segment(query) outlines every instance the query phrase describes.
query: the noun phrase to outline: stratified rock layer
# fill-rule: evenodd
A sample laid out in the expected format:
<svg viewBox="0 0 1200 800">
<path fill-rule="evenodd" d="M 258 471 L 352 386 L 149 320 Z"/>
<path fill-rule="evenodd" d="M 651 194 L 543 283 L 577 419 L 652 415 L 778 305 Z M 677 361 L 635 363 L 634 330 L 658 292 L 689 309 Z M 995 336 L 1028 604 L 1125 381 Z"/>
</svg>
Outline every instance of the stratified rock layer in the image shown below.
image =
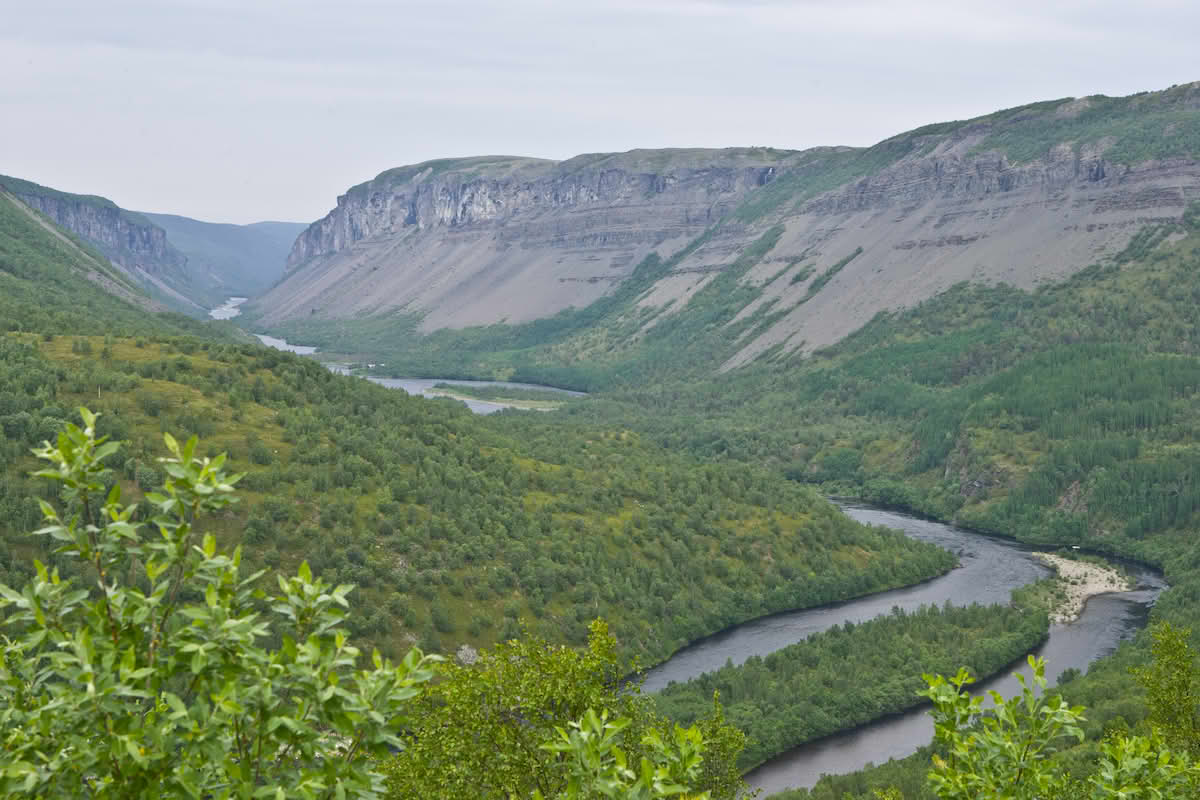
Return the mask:
<svg viewBox="0 0 1200 800">
<path fill-rule="evenodd" d="M 425 330 L 503 321 L 521 322 L 592 302 L 629 275 L 638 262 L 652 251 L 673 252 L 724 217 L 748 194 L 769 181 L 793 154 L 769 150 L 641 151 L 618 155 L 582 156 L 563 162 L 498 157 L 434 162 L 387 172 L 339 197 L 337 207 L 298 238 L 289 259 L 289 276 L 259 303 L 267 323 L 302 315 L 344 316 L 402 310 L 423 314 Z"/>
<path fill-rule="evenodd" d="M 962 281 L 1004 282 L 1027 288 L 1060 279 L 1120 251 L 1145 225 L 1177 219 L 1200 194 L 1200 83 L 1124 98 L 1097 97 L 1034 104 L 969 121 L 929 126 L 864 149 L 826 147 L 802 152 L 761 149 L 643 151 L 578 157 L 564 162 L 502 157 L 438 161 L 392 170 L 343 194 L 334 210 L 303 232 L 292 251 L 284 280 L 257 305 L 268 325 L 291 318 L 356 316 L 403 311 L 422 317 L 421 330 L 536 319 L 588 304 L 616 287 L 652 251 L 666 259 L 693 242 L 693 248 L 637 300 L 639 306 L 667 309 L 648 325 L 687 311 L 692 296 L 725 270 L 776 225 L 781 232 L 773 248 L 740 279 L 760 290 L 739 316 L 767 307 L 780 314 L 770 326 L 747 338 L 724 368 L 745 364 L 772 347 L 805 351 L 838 341 L 880 312 L 909 307 Z"/>
<path fill-rule="evenodd" d="M 0 184 L 24 204 L 92 245 L 112 263 L 143 285 L 153 289 L 162 297 L 183 310 L 199 311 L 203 308 L 194 298 L 193 282 L 187 270 L 187 258 L 170 244 L 165 231 L 140 214 L 124 210 L 103 197 L 65 193 L 23 180 L 0 176 Z"/>
</svg>

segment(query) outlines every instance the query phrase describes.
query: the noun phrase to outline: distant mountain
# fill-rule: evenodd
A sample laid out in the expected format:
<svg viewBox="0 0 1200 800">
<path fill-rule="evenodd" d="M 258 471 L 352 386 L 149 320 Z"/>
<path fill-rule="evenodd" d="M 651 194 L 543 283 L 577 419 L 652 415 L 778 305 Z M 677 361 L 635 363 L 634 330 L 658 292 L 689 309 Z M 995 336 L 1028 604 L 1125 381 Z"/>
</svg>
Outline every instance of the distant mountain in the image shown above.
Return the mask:
<svg viewBox="0 0 1200 800">
<path fill-rule="evenodd" d="M 298 223 L 266 222 L 244 225 L 207 223 L 179 216 L 137 212 L 123 209 L 105 197 L 67 193 L 14 177 L 0 176 L 0 185 L 27 206 L 45 215 L 54 223 L 81 238 L 159 300 L 173 309 L 200 316 L 232 295 L 254 296 L 265 290 L 282 274 L 286 258 L 295 238 L 306 226 Z"/>
<path fill-rule="evenodd" d="M 245 225 L 224 224 L 204 222 L 180 216 L 142 212 L 145 217 L 166 231 L 169 242 L 187 257 L 189 274 L 217 288 L 225 295 L 255 296 L 263 292 L 282 276 L 287 257 L 297 237 L 308 225 L 301 223 L 267 221 Z"/>
<path fill-rule="evenodd" d="M 215 297 L 193 279 L 187 269 L 187 258 L 168 241 L 165 231 L 140 214 L 123 209 L 104 197 L 67 193 L 14 177 L 0 176 L 0 185 L 28 207 L 44 215 L 56 224 L 79 237 L 97 249 L 101 255 L 161 301 L 174 309 L 194 314 L 201 313 Z"/>
<path fill-rule="evenodd" d="M 114 265 L 97 250 L 71 232 L 63 231 L 0 185 L 0 331 L 22 331 L 48 334 L 101 335 L 181 334 L 208 331 L 201 322 L 178 314 L 164 314 L 169 307 L 154 299 L 128 273 Z"/>
<path fill-rule="evenodd" d="M 618 359 L 653 330 L 725 332 L 713 368 L 738 366 L 768 353 L 806 352 L 839 341 L 882 311 L 909 308 L 963 281 L 1031 287 L 1064 278 L 1121 249 L 1148 223 L 1176 220 L 1200 191 L 1200 82 L 1121 98 L 1098 96 L 1036 103 L 970 120 L 925 126 L 866 148 L 670 150 L 588 155 L 561 162 L 502 157 L 443 160 L 390 170 L 338 197 L 337 207 L 296 239 L 285 278 L 251 309 L 266 324 L 294 332 L 304 327 L 326 345 L 351 351 L 411 340 L 411 333 L 508 323 L 470 342 L 484 351 L 504 336 L 504 346 L 555 345 L 563 361 Z M 446 339 L 460 356 L 464 340 Z M 541 320 L 537 329 L 512 325 Z"/>
</svg>

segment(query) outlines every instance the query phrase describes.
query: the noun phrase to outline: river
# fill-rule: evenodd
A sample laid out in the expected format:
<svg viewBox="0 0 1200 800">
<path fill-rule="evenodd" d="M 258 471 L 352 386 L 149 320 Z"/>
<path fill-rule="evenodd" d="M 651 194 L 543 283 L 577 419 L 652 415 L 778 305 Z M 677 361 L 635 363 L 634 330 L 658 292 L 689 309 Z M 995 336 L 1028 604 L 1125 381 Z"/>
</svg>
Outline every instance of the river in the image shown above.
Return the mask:
<svg viewBox="0 0 1200 800">
<path fill-rule="evenodd" d="M 317 348 L 313 346 L 292 345 L 285 340 L 263 334 L 253 334 L 259 339 L 261 343 L 269 347 L 301 355 L 311 355 L 317 353 Z"/>
<path fill-rule="evenodd" d="M 249 300 L 245 297 L 229 297 L 225 303 L 221 306 L 210 310 L 209 315 L 212 319 L 219 320 L 227 320 L 235 318 L 241 314 L 240 306 Z"/>
<path fill-rule="evenodd" d="M 583 393 L 541 385 L 515 382 L 493 381 L 481 381 L 449 379 L 405 378 L 391 378 L 369 377 L 372 382 L 389 388 L 400 389 L 411 395 L 419 395 L 430 398 L 439 396 L 440 390 L 433 388 L 440 383 L 453 386 L 488 386 L 515 389 L 550 391 L 562 394 L 566 397 L 582 397 Z M 462 396 L 454 398 L 463 402 L 476 414 L 490 414 L 505 408 L 513 407 L 512 404 L 477 399 Z"/>
<path fill-rule="evenodd" d="M 759 618 L 692 644 L 646 674 L 644 691 L 657 691 L 673 681 L 684 681 L 728 663 L 739 664 L 754 654 L 762 656 L 846 621 L 860 622 L 888 613 L 895 607 L 908 611 L 929 604 L 1008 603 L 1012 589 L 1053 574 L 1049 568 L 1031 555 L 1031 549 L 1013 541 L 979 534 L 900 513 L 847 503 L 842 510 L 860 522 L 899 529 L 911 537 L 938 545 L 958 555 L 961 565 L 945 575 L 911 587 L 881 593 L 840 604 Z M 927 709 L 920 708 L 797 747 L 771 760 L 746 775 L 751 788 L 762 788 L 765 796 L 789 788 L 813 786 L 822 774 L 840 774 L 908 755 L 931 740 L 933 728 Z M 1051 680 L 1068 668 L 1081 669 L 1110 652 L 1144 626 L 1151 606 L 1167 584 L 1150 570 L 1134 569 L 1138 587 L 1133 591 L 1091 597 L 1079 619 L 1069 624 L 1051 626 L 1049 638 L 1036 653 L 1046 659 Z M 411 378 L 370 378 L 373 382 L 413 394 L 436 396 L 435 383 L 560 391 L 572 397 L 581 393 L 522 383 Z M 1007 672 L 976 687 L 977 691 L 993 689 L 1007 696 L 1019 691 L 1019 683 Z M 279 339 L 259 334 L 263 344 L 301 354 L 312 354 L 316 348 L 293 345 Z M 471 399 L 464 401 L 475 413 L 486 414 L 505 408 L 506 404 Z"/>
<path fill-rule="evenodd" d="M 959 555 L 961 566 L 943 576 L 912 587 L 882 593 L 837 605 L 780 614 L 755 620 L 692 644 L 647 674 L 644 690 L 654 691 L 724 665 L 728 659 L 739 664 L 751 655 L 764 655 L 848 620 L 859 622 L 890 612 L 893 606 L 908 610 L 929 604 L 1005 603 L 1012 589 L 1051 574 L 1049 569 L 1031 556 L 1031 550 L 1020 544 L 897 513 L 858 505 L 844 505 L 844 512 L 860 522 L 899 529 L 911 537 L 937 544 Z M 927 709 L 921 708 L 800 746 L 765 763 L 746 776 L 751 787 L 764 789 L 763 796 L 789 788 L 812 786 L 823 773 L 840 774 L 910 754 L 931 740 L 933 728 Z M 1095 659 L 1111 653 L 1122 640 L 1132 637 L 1145 623 L 1151 606 L 1166 583 L 1151 571 L 1134 569 L 1138 585 L 1135 591 L 1092 597 L 1077 622 L 1051 626 L 1049 638 L 1037 653 L 1046 659 L 1051 680 L 1067 668 L 1084 669 Z M 977 687 L 1011 695 L 1020 689 L 1015 679 L 1007 673 Z"/>
<path fill-rule="evenodd" d="M 384 387 L 402 390 L 409 394 L 432 398 L 441 396 L 441 390 L 433 388 L 439 383 L 468 387 L 483 386 L 557 392 L 566 397 L 583 397 L 584 393 L 542 385 L 514 382 L 427 378 L 394 378 L 368 377 L 367 379 Z M 285 340 L 263 334 L 254 334 L 263 344 L 273 348 L 303 355 L 313 355 L 318 348 L 291 344 Z M 474 413 L 487 415 L 514 406 L 513 404 L 462 397 L 457 397 Z M 344 365 L 330 364 L 329 369 L 345 374 L 349 372 Z"/>
</svg>

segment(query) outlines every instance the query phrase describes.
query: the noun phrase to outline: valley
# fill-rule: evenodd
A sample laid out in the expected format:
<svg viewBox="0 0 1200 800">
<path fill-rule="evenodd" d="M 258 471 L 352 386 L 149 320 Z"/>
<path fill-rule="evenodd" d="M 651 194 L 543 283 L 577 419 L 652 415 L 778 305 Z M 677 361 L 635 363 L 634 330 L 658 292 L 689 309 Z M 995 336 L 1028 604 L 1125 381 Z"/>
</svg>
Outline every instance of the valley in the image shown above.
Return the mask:
<svg viewBox="0 0 1200 800">
<path fill-rule="evenodd" d="M 164 434 L 198 435 L 201 458 L 227 453 L 241 500 L 209 518 L 206 530 L 266 580 L 301 574 L 356 587 L 346 627 L 364 651 L 399 660 L 414 646 L 468 669 L 481 654 L 511 646 L 600 659 L 606 682 L 641 671 L 637 725 L 699 725 L 721 744 L 704 787 L 732 800 L 739 790 L 719 782 L 740 771 L 762 797 L 873 800 L 877 789 L 925 800 L 933 723 L 918 696 L 922 673 L 970 669 L 984 690 L 1019 691 L 1007 672 L 1032 652 L 1046 657 L 1055 691 L 1089 709 L 1079 740 L 1053 763 L 1084 775 L 1106 736 L 1151 730 L 1153 698 L 1129 675 L 1151 661 L 1150 623 L 1188 628 L 1200 612 L 1200 318 L 1200 82 L 1124 97 L 1065 98 L 918 128 L 866 147 L 670 149 L 587 154 L 561 160 L 491 156 L 435 160 L 389 169 L 347 190 L 317 222 L 224 225 L 121 208 L 103 197 L 73 194 L 0 176 L 0 585 L 38 581 L 38 562 L 85 586 L 95 570 L 30 537 L 48 503 L 74 500 L 29 478 L 35 449 L 88 407 L 123 450 L 101 475 L 144 515 L 170 469 L 157 459 Z M 1134 578 L 1127 590 L 1108 572 L 1076 556 L 1116 565 Z"/>
</svg>

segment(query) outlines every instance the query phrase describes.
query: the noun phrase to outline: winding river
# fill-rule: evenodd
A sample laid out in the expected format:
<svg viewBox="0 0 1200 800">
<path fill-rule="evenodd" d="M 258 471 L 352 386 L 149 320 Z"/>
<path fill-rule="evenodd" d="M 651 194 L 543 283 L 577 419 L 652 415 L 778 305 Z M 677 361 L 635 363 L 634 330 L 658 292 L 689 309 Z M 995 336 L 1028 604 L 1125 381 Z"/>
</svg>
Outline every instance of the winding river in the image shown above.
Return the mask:
<svg viewBox="0 0 1200 800">
<path fill-rule="evenodd" d="M 728 660 L 737 665 L 753 655 L 764 655 L 846 621 L 860 622 L 891 612 L 894 607 L 909 611 L 928 604 L 1007 603 L 1012 589 L 1050 575 L 1052 570 L 1031 556 L 1031 549 L 1017 543 L 894 512 L 861 505 L 844 504 L 843 511 L 860 522 L 899 529 L 911 537 L 938 545 L 960 556 L 960 566 L 945 575 L 911 587 L 881 593 L 840 604 L 760 618 L 696 642 L 646 674 L 644 691 L 657 691 L 673 681 L 683 681 L 723 666 Z M 746 776 L 752 788 L 762 788 L 764 796 L 793 787 L 812 787 L 822 774 L 840 774 L 908 755 L 931 740 L 933 727 L 926 708 L 919 708 L 797 747 L 763 764 Z M 1112 652 L 1120 642 L 1132 636 L 1146 623 L 1150 607 L 1167 584 L 1150 570 L 1135 568 L 1136 590 L 1091 597 L 1079 619 L 1067 625 L 1052 624 L 1049 637 L 1037 653 L 1047 660 L 1051 679 L 1069 668 L 1084 670 L 1092 661 Z M 438 379 L 370 378 L 374 382 L 414 394 L 436 396 Z M 993 689 L 1007 696 L 1019 691 L 1019 683 L 1007 672 L 975 687 L 977 691 Z M 274 337 L 258 335 L 263 344 L 303 354 L 315 353 L 315 348 L 292 345 Z M 552 389 L 544 386 L 503 382 L 454 380 L 447 383 L 529 389 Z M 471 399 L 465 401 L 473 412 L 485 414 L 500 410 L 506 404 Z"/>
<path fill-rule="evenodd" d="M 844 505 L 844 512 L 860 522 L 899 529 L 911 537 L 937 544 L 959 555 L 962 566 L 943 576 L 912 587 L 877 594 L 841 604 L 781 614 L 755 620 L 692 644 L 647 674 L 644 690 L 653 691 L 722 666 L 729 660 L 739 664 L 751 655 L 763 655 L 801 640 L 811 634 L 848 621 L 860 622 L 890 612 L 895 606 L 907 610 L 930 604 L 1005 603 L 1012 589 L 1051 574 L 1049 569 L 1030 555 L 1031 550 L 1020 544 L 897 513 L 858 505 Z M 771 760 L 746 775 L 751 788 L 762 788 L 764 796 L 787 788 L 812 786 L 823 773 L 839 774 L 907 755 L 931 740 L 933 727 L 926 708 L 920 708 L 800 746 Z M 1047 660 L 1051 679 L 1067 668 L 1084 669 L 1095 659 L 1111 653 L 1121 641 L 1130 637 L 1144 625 L 1151 605 L 1167 584 L 1152 571 L 1134 569 L 1138 585 L 1134 591 L 1092 597 L 1078 621 L 1064 625 L 1052 625 L 1047 642 L 1036 652 Z M 1020 687 L 1008 672 L 976 687 L 1013 695 Z"/>
</svg>

